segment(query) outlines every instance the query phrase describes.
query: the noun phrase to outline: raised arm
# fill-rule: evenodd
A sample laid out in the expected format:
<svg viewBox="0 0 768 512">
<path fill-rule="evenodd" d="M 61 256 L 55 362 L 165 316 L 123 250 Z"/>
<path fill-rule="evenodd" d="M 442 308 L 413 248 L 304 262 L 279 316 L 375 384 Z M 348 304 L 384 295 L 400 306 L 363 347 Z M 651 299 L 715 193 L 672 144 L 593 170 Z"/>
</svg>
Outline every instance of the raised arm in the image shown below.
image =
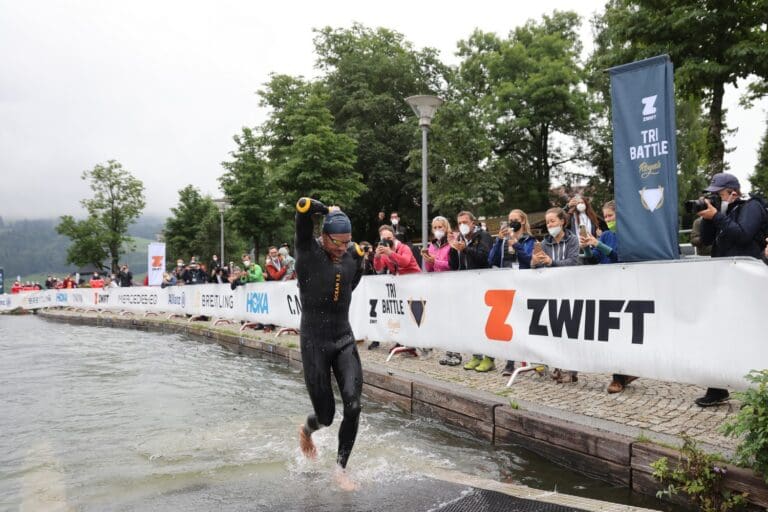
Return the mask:
<svg viewBox="0 0 768 512">
<path fill-rule="evenodd" d="M 295 241 L 296 250 L 300 250 L 304 251 L 310 249 L 313 238 L 313 227 L 312 214 L 328 214 L 328 209 L 322 202 L 309 198 L 304 197 L 299 199 L 296 205 L 296 211 L 295 222 L 296 226 Z"/>
</svg>

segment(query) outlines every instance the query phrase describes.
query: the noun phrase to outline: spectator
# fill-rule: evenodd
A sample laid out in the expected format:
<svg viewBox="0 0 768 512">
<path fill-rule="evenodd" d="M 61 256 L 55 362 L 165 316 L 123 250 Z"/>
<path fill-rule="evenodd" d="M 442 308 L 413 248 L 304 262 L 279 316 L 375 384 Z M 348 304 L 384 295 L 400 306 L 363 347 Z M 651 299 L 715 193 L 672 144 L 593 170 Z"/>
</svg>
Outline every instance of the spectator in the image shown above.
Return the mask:
<svg viewBox="0 0 768 512">
<path fill-rule="evenodd" d="M 709 186 L 704 190 L 712 195 L 703 199 L 708 207 L 696 214 L 702 218 L 701 240 L 704 245 L 712 244 L 711 257 L 751 256 L 758 259 L 764 254 L 760 246 L 761 227 L 766 212 L 758 200 L 741 199 L 740 184 L 736 177 L 728 173 L 719 173 L 714 175 Z M 728 390 L 717 388 L 708 388 L 704 396 L 696 399 L 695 403 L 701 407 L 708 407 L 726 402 L 730 397 Z"/>
<path fill-rule="evenodd" d="M 178 259 L 176 263 L 176 267 L 172 271 L 172 273 L 176 279 L 177 284 L 183 284 L 183 275 L 186 269 L 183 259 Z"/>
<path fill-rule="evenodd" d="M 123 264 L 120 268 L 117 277 L 119 287 L 130 287 L 133 285 L 132 281 L 133 275 L 129 268 L 127 264 Z"/>
<path fill-rule="evenodd" d="M 278 251 L 283 263 L 286 267 L 286 271 L 285 275 L 283 279 L 288 280 L 296 279 L 295 268 L 295 260 L 290 254 L 290 249 L 287 244 L 283 244 Z"/>
<path fill-rule="evenodd" d="M 268 280 L 279 281 L 284 280 L 287 272 L 287 268 L 284 264 L 276 246 L 270 246 L 268 249 L 268 253 L 265 266 L 266 268 Z"/>
<path fill-rule="evenodd" d="M 53 289 L 55 286 L 55 281 L 52 275 L 48 275 L 46 280 L 45 283 L 45 288 L 48 289 Z"/>
<path fill-rule="evenodd" d="M 90 280 L 90 287 L 93 288 L 103 288 L 104 286 L 104 281 L 100 276 L 98 272 L 94 272 L 93 275 Z"/>
<path fill-rule="evenodd" d="M 545 237 L 543 243 L 535 243 L 531 261 L 531 268 L 546 267 L 557 267 L 578 265 L 579 241 L 577 237 L 566 228 L 567 218 L 565 211 L 561 208 L 556 207 L 547 210 L 545 217 L 548 233 Z M 556 368 L 551 377 L 559 383 L 577 382 L 578 378 L 576 371 L 569 371 Z"/>
<path fill-rule="evenodd" d="M 617 216 L 616 204 L 613 200 L 603 204 L 602 213 L 608 229 L 601 233 L 599 240 L 586 232 L 580 238 L 580 247 L 583 248 L 585 256 L 585 263 L 590 263 L 609 264 L 618 262 L 618 240 L 616 234 L 616 214 Z M 622 392 L 627 385 L 637 379 L 638 377 L 621 374 L 613 374 L 612 379 L 607 388 L 607 392 L 610 394 Z"/>
<path fill-rule="evenodd" d="M 210 275 L 209 280 L 210 283 L 223 284 L 228 282 L 228 268 L 223 266 L 219 266 L 214 269 Z"/>
<path fill-rule="evenodd" d="M 766 245 L 762 255 L 762 259 L 764 263 L 768 264 L 768 238 L 765 239 Z"/>
<path fill-rule="evenodd" d="M 606 229 L 605 223 L 597 216 L 588 199 L 576 193 L 567 204 L 567 212 L 569 220 L 568 224 L 568 228 L 574 235 L 579 236 L 579 225 L 585 225 L 587 232 L 594 237 L 599 236 L 600 232 Z"/>
<path fill-rule="evenodd" d="M 68 274 L 65 279 L 64 279 L 62 284 L 62 288 L 66 289 L 70 289 L 77 288 L 77 286 L 71 274 Z"/>
<path fill-rule="evenodd" d="M 433 237 L 427 247 L 422 248 L 421 252 L 425 267 L 427 272 L 441 272 L 450 270 L 449 254 L 450 248 L 448 241 L 448 237 L 452 232 L 450 224 L 447 218 L 440 216 L 436 216 L 432 221 L 431 226 Z M 439 361 L 441 365 L 456 366 L 462 363 L 462 355 L 458 352 L 447 351 Z"/>
<path fill-rule="evenodd" d="M 697 216 L 692 225 L 691 234 L 691 245 L 695 247 L 697 255 L 706 256 L 711 255 L 711 245 L 704 245 L 702 241 L 701 234 L 701 230 L 703 219 L 702 217 Z"/>
<path fill-rule="evenodd" d="M 195 258 L 193 257 L 188 265 L 183 272 L 181 278 L 185 285 L 192 285 L 205 284 L 207 281 L 207 275 L 197 262 Z"/>
<path fill-rule="evenodd" d="M 396 210 L 390 213 L 390 224 L 393 230 L 395 238 L 396 238 L 401 242 L 407 244 L 409 241 L 407 237 L 407 230 L 405 226 L 401 224 L 399 214 Z M 381 229 L 381 226 L 378 228 Z"/>
<path fill-rule="evenodd" d="M 411 249 L 404 243 L 395 237 L 395 231 L 391 226 L 385 225 L 379 228 L 380 241 L 375 251 L 374 262 L 374 267 L 377 273 L 389 273 L 395 275 L 399 275 L 420 272 L 420 269 Z"/>
<path fill-rule="evenodd" d="M 242 261 L 244 269 L 238 272 L 233 276 L 231 278 L 232 282 L 231 286 L 233 290 L 238 286 L 254 282 L 261 282 L 265 281 L 262 269 L 258 264 L 251 262 L 250 254 L 243 254 Z"/>
<path fill-rule="evenodd" d="M 489 265 L 493 267 L 529 269 L 533 248 L 535 241 L 531 233 L 527 215 L 521 210 L 513 209 L 508 215 L 508 223 L 502 223 L 500 231 L 489 253 Z M 507 360 L 502 375 L 509 376 L 514 372 L 514 360 Z"/>
<path fill-rule="evenodd" d="M 448 235 L 448 239 L 450 247 L 449 254 L 449 262 L 451 270 L 466 270 L 488 268 L 488 260 L 491 244 L 491 237 L 487 232 L 480 229 L 476 224 L 476 217 L 470 211 L 462 211 L 457 216 L 457 220 L 459 233 L 453 232 Z M 472 358 L 464 366 L 464 370 L 474 370 L 480 372 L 488 372 L 495 368 L 494 359 L 480 354 L 473 354 Z"/>
<path fill-rule="evenodd" d="M 170 286 L 175 286 L 177 283 L 177 279 L 175 275 L 171 272 L 164 272 L 163 275 L 163 279 L 161 284 L 161 288 L 164 288 Z"/>
<path fill-rule="evenodd" d="M 221 262 L 219 262 L 218 257 L 215 253 L 214 255 L 213 253 L 211 262 L 209 266 L 211 276 L 212 275 L 213 275 L 217 269 L 221 267 Z"/>
<path fill-rule="evenodd" d="M 105 288 L 115 288 L 119 287 L 119 283 L 116 274 L 111 274 L 109 279 L 107 283 L 105 280 Z"/>
<path fill-rule="evenodd" d="M 363 269 L 363 275 L 374 275 L 377 273 L 374 267 L 373 263 L 375 254 L 373 248 L 370 243 L 371 242 L 363 241 L 360 244 L 361 249 L 363 250 L 364 254 L 362 261 Z"/>
</svg>

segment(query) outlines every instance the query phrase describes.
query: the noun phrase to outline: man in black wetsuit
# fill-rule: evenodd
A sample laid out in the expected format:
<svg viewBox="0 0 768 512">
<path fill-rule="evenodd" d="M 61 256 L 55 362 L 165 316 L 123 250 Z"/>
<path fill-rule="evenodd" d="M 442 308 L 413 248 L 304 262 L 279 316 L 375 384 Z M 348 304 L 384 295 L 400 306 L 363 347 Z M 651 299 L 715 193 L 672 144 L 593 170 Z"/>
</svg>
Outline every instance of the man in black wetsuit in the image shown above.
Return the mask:
<svg viewBox="0 0 768 512">
<path fill-rule="evenodd" d="M 301 198 L 296 205 L 295 265 L 302 308 L 300 344 L 305 381 L 314 410 L 300 429 L 300 447 L 305 456 L 315 459 L 316 449 L 311 438 L 313 432 L 324 426 L 330 426 L 334 418 L 335 402 L 331 382 L 331 368 L 343 398 L 343 418 L 339 432 L 337 481 L 342 488 L 352 490 L 354 485 L 344 471 L 356 438 L 361 407 L 362 369 L 348 315 L 352 292 L 362 277 L 362 251 L 357 244 L 351 243 L 351 224 L 347 216 L 335 207 L 328 208 L 320 202 L 309 198 Z M 321 237 L 316 240 L 313 236 L 312 214 L 325 214 Z"/>
</svg>

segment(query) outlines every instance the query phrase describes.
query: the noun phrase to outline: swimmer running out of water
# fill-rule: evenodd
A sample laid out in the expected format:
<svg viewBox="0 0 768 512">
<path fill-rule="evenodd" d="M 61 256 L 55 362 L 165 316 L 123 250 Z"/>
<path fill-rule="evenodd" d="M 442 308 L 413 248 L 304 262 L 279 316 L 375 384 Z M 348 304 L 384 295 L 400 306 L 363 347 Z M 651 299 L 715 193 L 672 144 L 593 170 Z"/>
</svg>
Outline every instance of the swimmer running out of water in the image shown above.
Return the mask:
<svg viewBox="0 0 768 512">
<path fill-rule="evenodd" d="M 336 479 L 342 489 L 353 490 L 355 485 L 346 473 L 347 462 L 356 438 L 361 407 L 362 369 L 348 315 L 352 292 L 361 279 L 363 251 L 351 241 L 351 223 L 348 217 L 336 207 L 327 207 L 321 202 L 308 198 L 300 198 L 296 206 L 295 265 L 302 308 L 300 343 L 305 382 L 314 411 L 299 429 L 300 450 L 306 457 L 315 459 L 317 451 L 311 435 L 321 427 L 330 426 L 334 418 L 335 402 L 331 381 L 331 369 L 337 382 L 343 401 L 343 418 L 339 432 Z M 321 237 L 313 238 L 313 214 L 325 214 Z"/>
</svg>

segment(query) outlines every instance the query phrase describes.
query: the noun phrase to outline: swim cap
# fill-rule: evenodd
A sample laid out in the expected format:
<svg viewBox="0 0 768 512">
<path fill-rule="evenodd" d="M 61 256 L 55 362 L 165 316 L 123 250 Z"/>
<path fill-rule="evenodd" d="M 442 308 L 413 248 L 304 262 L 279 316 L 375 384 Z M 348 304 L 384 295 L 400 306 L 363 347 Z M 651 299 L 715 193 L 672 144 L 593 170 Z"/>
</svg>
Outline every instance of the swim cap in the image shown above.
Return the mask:
<svg viewBox="0 0 768 512">
<path fill-rule="evenodd" d="M 341 211 L 334 211 L 326 215 L 323 223 L 322 232 L 329 234 L 351 233 L 351 223 L 347 215 Z"/>
</svg>

